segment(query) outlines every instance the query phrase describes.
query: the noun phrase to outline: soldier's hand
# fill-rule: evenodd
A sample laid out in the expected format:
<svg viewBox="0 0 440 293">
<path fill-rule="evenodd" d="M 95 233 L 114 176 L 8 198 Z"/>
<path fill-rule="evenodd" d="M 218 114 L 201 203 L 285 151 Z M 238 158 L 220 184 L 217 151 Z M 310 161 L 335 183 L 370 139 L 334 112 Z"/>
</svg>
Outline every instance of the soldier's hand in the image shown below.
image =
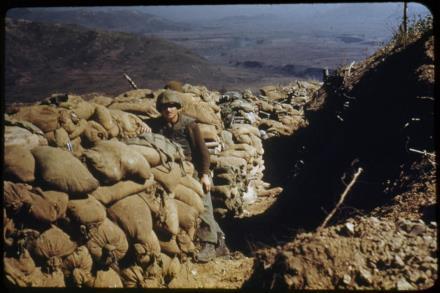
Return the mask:
<svg viewBox="0 0 440 293">
<path fill-rule="evenodd" d="M 203 174 L 201 178 L 201 181 L 203 189 L 205 193 L 209 192 L 211 189 L 211 181 L 208 175 L 207 174 Z"/>
</svg>

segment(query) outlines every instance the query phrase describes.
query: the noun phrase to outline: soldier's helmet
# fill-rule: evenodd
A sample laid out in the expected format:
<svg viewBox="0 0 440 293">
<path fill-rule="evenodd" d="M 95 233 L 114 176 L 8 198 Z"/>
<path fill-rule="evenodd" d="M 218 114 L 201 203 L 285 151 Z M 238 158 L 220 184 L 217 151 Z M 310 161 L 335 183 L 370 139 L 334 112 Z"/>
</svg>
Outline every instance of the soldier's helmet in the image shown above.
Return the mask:
<svg viewBox="0 0 440 293">
<path fill-rule="evenodd" d="M 159 95 L 156 102 L 156 107 L 159 112 L 163 109 L 164 105 L 174 105 L 179 109 L 183 106 L 180 99 L 176 93 L 175 91 L 170 90 L 166 90 Z"/>
</svg>

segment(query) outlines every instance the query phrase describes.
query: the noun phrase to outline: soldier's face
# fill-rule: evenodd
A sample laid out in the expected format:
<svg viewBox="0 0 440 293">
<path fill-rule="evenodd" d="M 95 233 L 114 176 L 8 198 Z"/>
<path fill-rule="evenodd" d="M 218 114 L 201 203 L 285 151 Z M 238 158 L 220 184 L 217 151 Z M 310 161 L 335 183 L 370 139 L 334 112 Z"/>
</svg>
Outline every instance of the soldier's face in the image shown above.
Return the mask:
<svg viewBox="0 0 440 293">
<path fill-rule="evenodd" d="M 162 108 L 161 113 L 162 115 L 168 123 L 169 122 L 173 123 L 177 122 L 178 116 L 178 109 L 175 105 L 169 104 L 171 105 L 164 105 Z"/>
</svg>

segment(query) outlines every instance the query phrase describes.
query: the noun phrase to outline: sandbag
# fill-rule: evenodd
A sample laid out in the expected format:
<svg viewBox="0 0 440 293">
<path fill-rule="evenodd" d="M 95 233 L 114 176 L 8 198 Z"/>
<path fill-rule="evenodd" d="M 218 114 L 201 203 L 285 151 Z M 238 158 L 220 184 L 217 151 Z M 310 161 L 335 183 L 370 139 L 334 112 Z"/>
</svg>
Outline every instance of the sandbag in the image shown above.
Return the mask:
<svg viewBox="0 0 440 293">
<path fill-rule="evenodd" d="M 95 112 L 91 119 L 97 122 L 105 128 L 108 133 L 110 139 L 112 137 L 117 137 L 119 134 L 119 129 L 118 125 L 114 122 L 109 109 L 105 107 L 100 105 L 96 105 Z"/>
<path fill-rule="evenodd" d="M 247 164 L 246 160 L 242 158 L 227 156 L 212 156 L 210 157 L 215 164 L 216 167 L 228 166 L 232 166 L 240 168 L 240 169 L 245 167 Z"/>
<path fill-rule="evenodd" d="M 63 259 L 62 268 L 63 273 L 66 278 L 73 278 L 74 284 L 78 287 L 83 286 L 85 278 L 78 278 L 78 276 L 88 276 L 88 280 L 91 276 L 91 272 L 93 264 L 92 258 L 86 246 L 79 246 L 73 253 Z"/>
<path fill-rule="evenodd" d="M 133 242 L 146 243 L 152 229 L 152 218 L 150 210 L 146 202 L 142 198 L 135 194 L 124 198 L 116 202 L 108 209 L 108 217 L 112 220 L 120 227 Z"/>
<path fill-rule="evenodd" d="M 87 232 L 88 240 L 86 244 L 87 247 L 94 260 L 104 264 L 108 265 L 117 261 L 121 259 L 126 253 L 128 249 L 128 242 L 124 233 L 119 227 L 110 220 L 106 218 L 100 225 L 96 226 L 92 226 Z"/>
<path fill-rule="evenodd" d="M 18 258 L 10 257 L 4 257 L 4 275 L 7 282 L 14 286 L 23 287 L 40 287 L 42 284 L 42 274 L 40 269 L 36 268 L 35 263 L 28 251 L 25 248 Z"/>
<path fill-rule="evenodd" d="M 22 183 L 15 183 L 8 181 L 3 181 L 3 204 L 7 211 L 9 211 L 11 215 L 17 214 L 22 208 L 26 203 L 31 203 L 31 194 L 32 186 Z"/>
<path fill-rule="evenodd" d="M 163 278 L 169 282 L 170 281 L 178 275 L 181 269 L 181 265 L 179 259 L 175 256 L 172 258 L 167 255 L 163 253 L 161 253 L 160 262 L 161 262 L 162 272 Z"/>
<path fill-rule="evenodd" d="M 32 154 L 28 148 L 21 146 L 5 146 L 4 151 L 4 173 L 5 177 L 9 177 L 17 180 L 23 182 L 30 183 L 35 180 L 34 171 L 35 173 L 35 160 Z"/>
<path fill-rule="evenodd" d="M 252 134 L 258 137 L 260 137 L 260 133 L 258 128 L 252 125 L 248 124 L 235 124 L 228 130 L 231 132 L 235 135 Z"/>
<path fill-rule="evenodd" d="M 50 269 L 50 273 L 61 269 L 61 258 L 70 254 L 74 252 L 77 246 L 75 242 L 71 241 L 70 237 L 64 231 L 53 225 L 50 229 L 43 232 L 37 239 L 33 251 L 36 256 L 46 260 L 46 266 Z"/>
<path fill-rule="evenodd" d="M 180 254 L 180 252 L 181 252 L 176 240 L 176 235 L 173 235 L 169 238 L 162 238 L 162 240 L 160 236 L 158 236 L 161 249 L 162 252 L 167 254 L 171 256 L 174 256 Z"/>
<path fill-rule="evenodd" d="M 222 157 L 231 157 L 242 158 L 246 160 L 248 163 L 252 159 L 253 155 L 247 152 L 248 151 L 235 150 L 231 149 L 233 150 L 226 150 L 220 153 L 219 156 Z"/>
<path fill-rule="evenodd" d="M 40 222 L 48 223 L 52 223 L 56 221 L 61 218 L 65 217 L 66 213 L 67 206 L 68 200 L 68 196 L 66 193 L 55 191 L 43 191 L 39 188 L 33 188 L 32 193 L 30 193 L 29 209 L 28 212 L 33 218 Z"/>
<path fill-rule="evenodd" d="M 181 251 L 189 255 L 193 254 L 195 252 L 196 248 L 191 238 L 186 231 L 182 229 L 183 230 L 180 230 L 176 237 L 177 242 L 179 247 Z"/>
<path fill-rule="evenodd" d="M 14 243 L 14 235 L 16 232 L 16 228 L 13 219 L 8 218 L 7 214 L 5 209 L 3 209 L 3 242 L 6 248 L 7 247 L 11 247 Z"/>
<path fill-rule="evenodd" d="M 181 184 L 178 184 L 175 189 L 174 194 L 175 194 L 175 198 L 189 205 L 194 208 L 201 214 L 204 210 L 204 205 L 202 200 L 198 194 L 194 191 L 191 189 Z"/>
<path fill-rule="evenodd" d="M 67 216 L 72 220 L 77 223 L 84 225 L 97 224 L 103 223 L 106 218 L 107 213 L 105 207 L 97 200 L 92 196 L 88 196 L 83 199 L 73 199 L 68 202 L 67 211 Z"/>
<path fill-rule="evenodd" d="M 183 202 L 179 200 L 173 199 L 172 200 L 176 204 L 179 226 L 187 232 L 191 238 L 193 238 L 195 229 L 197 226 L 197 220 L 198 214 L 197 210 Z"/>
<path fill-rule="evenodd" d="M 59 119 L 59 109 L 51 106 L 45 105 L 33 105 L 31 106 L 20 107 L 17 113 L 10 115 L 12 119 L 28 121 L 36 126 L 44 132 L 49 132 L 54 130 L 59 127 L 58 117 Z"/>
<path fill-rule="evenodd" d="M 198 122 L 207 124 L 214 125 L 219 129 L 222 129 L 223 127 L 221 119 L 217 116 L 213 109 L 205 102 L 198 102 L 184 103 L 182 110 L 182 114 L 183 113 L 193 118 Z"/>
<path fill-rule="evenodd" d="M 203 138 L 204 138 L 205 141 L 218 141 L 220 140 L 217 134 L 217 131 L 214 125 L 211 125 L 202 123 L 198 123 L 199 128 Z"/>
<path fill-rule="evenodd" d="M 78 194 L 90 192 L 94 190 L 98 187 L 99 183 L 90 173 L 82 163 L 70 153 L 66 151 L 52 147 L 46 146 L 40 146 L 33 149 L 32 150 L 36 163 L 38 174 L 43 181 L 61 191 L 68 193 Z"/>
<path fill-rule="evenodd" d="M 84 139 L 89 143 L 93 145 L 94 144 L 98 141 L 103 140 L 107 140 L 108 138 L 108 134 L 105 128 L 97 122 L 90 120 L 91 121 L 87 121 L 84 131 L 82 134 L 83 139 Z"/>
<path fill-rule="evenodd" d="M 64 279 L 64 275 L 62 271 L 60 270 L 55 270 L 57 271 L 49 272 L 43 272 L 42 277 L 42 287 L 53 288 L 62 288 L 66 287 L 66 285 Z"/>
<path fill-rule="evenodd" d="M 183 161 L 183 162 L 182 166 L 183 164 L 184 173 L 188 174 L 187 175 L 192 177 L 195 171 L 194 165 L 189 161 Z"/>
<path fill-rule="evenodd" d="M 111 268 L 107 269 L 109 270 L 101 270 L 97 271 L 96 277 L 93 283 L 92 287 L 97 288 L 123 288 L 123 285 L 119 275 Z"/>
<path fill-rule="evenodd" d="M 64 102 L 59 103 L 59 107 L 64 108 L 71 110 L 72 110 L 77 114 L 80 119 L 84 119 L 87 120 L 94 114 L 95 110 L 95 104 L 86 101 L 80 96 L 72 95 L 68 95 L 68 97 L 67 101 L 62 101 Z"/>
<path fill-rule="evenodd" d="M 99 105 L 106 107 L 107 107 L 113 102 L 113 98 L 105 96 L 100 95 L 96 95 L 98 96 L 95 96 L 89 100 L 90 103 L 94 103 L 95 105 L 95 112 L 96 110 L 96 106 Z"/>
<path fill-rule="evenodd" d="M 136 137 L 144 132 L 142 129 L 146 129 L 148 126 L 139 118 L 135 115 L 130 113 L 114 109 L 109 109 L 111 117 L 113 118 L 114 123 L 118 126 L 119 130 L 119 137 L 124 138 Z"/>
<path fill-rule="evenodd" d="M 129 181 L 121 181 L 113 185 L 109 186 L 100 186 L 90 194 L 102 203 L 102 204 L 107 205 L 111 204 L 128 196 L 134 194 L 138 193 L 145 190 L 149 190 L 148 193 L 154 192 L 155 188 L 155 182 L 152 178 L 145 181 L 143 184 L 128 180 Z"/>
<path fill-rule="evenodd" d="M 155 101 L 152 99 L 133 99 L 125 101 L 117 101 L 116 97 L 114 102 L 107 108 L 111 109 L 115 109 L 139 115 L 145 115 L 152 118 L 160 116 L 160 114 L 156 108 Z"/>
<path fill-rule="evenodd" d="M 139 266 L 135 265 L 122 269 L 120 274 L 121 280 L 124 286 L 124 288 L 148 288 L 147 284 L 144 281 L 144 273 L 143 269 Z"/>
<path fill-rule="evenodd" d="M 161 249 L 160 245 L 159 240 L 153 229 L 148 234 L 145 243 L 134 243 L 133 247 L 137 264 L 143 267 L 148 266 L 151 262 L 152 259 L 157 258 L 160 254 Z"/>
<path fill-rule="evenodd" d="M 155 222 L 155 226 L 168 232 L 174 235 L 178 233 L 179 225 L 178 217 L 177 212 L 177 208 L 173 200 L 166 195 L 163 194 L 159 196 L 154 195 L 156 194 L 142 192 L 138 194 L 147 204 L 150 208 L 154 218 Z"/>
<path fill-rule="evenodd" d="M 22 146 L 31 149 L 35 147 L 40 146 L 48 145 L 47 139 L 41 134 L 36 134 L 24 128 L 17 126 L 5 126 L 4 131 L 4 143 L 5 147 L 14 146 Z"/>
<path fill-rule="evenodd" d="M 190 175 L 187 175 L 182 177 L 179 183 L 189 188 L 197 193 L 200 197 L 204 197 L 205 195 L 203 188 L 200 182 Z"/>
<path fill-rule="evenodd" d="M 167 192 L 174 192 L 175 188 L 179 184 L 181 177 L 183 177 L 182 171 L 180 166 L 176 163 L 171 163 L 170 169 L 162 165 L 152 168 L 151 167 L 151 172 L 153 173 L 155 180 L 159 182 L 164 187 Z"/>
<path fill-rule="evenodd" d="M 161 158 L 159 152 L 155 149 L 154 148 L 145 146 L 132 144 L 133 145 L 128 145 L 129 148 L 143 156 L 149 163 L 152 168 L 161 164 Z"/>
<path fill-rule="evenodd" d="M 74 139 L 74 138 L 78 137 L 83 134 L 86 129 L 88 125 L 88 121 L 84 119 L 82 119 L 75 125 L 76 127 L 70 131 L 68 131 L 70 139 Z"/>
</svg>

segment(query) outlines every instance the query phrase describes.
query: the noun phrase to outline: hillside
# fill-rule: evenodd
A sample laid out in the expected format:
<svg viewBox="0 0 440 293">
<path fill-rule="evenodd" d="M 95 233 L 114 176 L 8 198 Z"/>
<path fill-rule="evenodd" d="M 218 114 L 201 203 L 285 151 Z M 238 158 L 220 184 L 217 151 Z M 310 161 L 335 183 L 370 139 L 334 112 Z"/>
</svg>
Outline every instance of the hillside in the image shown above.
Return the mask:
<svg viewBox="0 0 440 293">
<path fill-rule="evenodd" d="M 162 87 L 166 81 L 174 79 L 195 83 L 202 81 L 209 86 L 215 83 L 232 81 L 226 75 L 202 58 L 188 50 L 161 39 L 137 36 L 133 34 L 90 30 L 74 25 L 60 25 L 37 23 L 27 21 L 6 19 L 5 38 L 5 85 L 6 101 L 36 101 L 54 92 L 74 92 L 78 94 L 95 91 L 115 95 L 130 88 L 123 76 L 124 71 L 141 87 Z"/>
</svg>

